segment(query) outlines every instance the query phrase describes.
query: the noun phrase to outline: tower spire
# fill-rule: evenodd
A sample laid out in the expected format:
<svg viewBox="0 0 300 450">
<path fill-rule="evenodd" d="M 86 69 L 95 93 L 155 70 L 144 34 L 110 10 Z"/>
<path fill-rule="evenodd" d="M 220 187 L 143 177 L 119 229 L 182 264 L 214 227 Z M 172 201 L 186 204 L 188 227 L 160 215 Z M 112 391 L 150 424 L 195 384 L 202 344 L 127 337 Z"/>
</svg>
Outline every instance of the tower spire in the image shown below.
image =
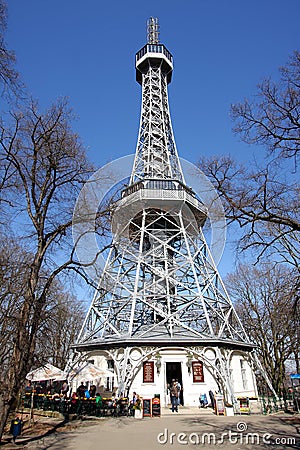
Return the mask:
<svg viewBox="0 0 300 450">
<path fill-rule="evenodd" d="M 147 21 L 148 37 L 148 43 L 140 50 L 136 53 L 136 80 L 142 87 L 142 98 L 140 124 L 134 164 L 131 177 L 130 184 L 135 183 L 143 179 L 160 179 L 165 180 L 176 179 L 184 184 L 184 179 L 179 160 L 174 137 L 169 109 L 167 85 L 171 82 L 173 67 L 173 58 L 171 54 L 164 45 L 160 43 L 158 37 L 159 31 L 158 19 L 152 17 Z"/>
<path fill-rule="evenodd" d="M 149 44 L 153 44 L 157 45 L 159 42 L 159 27 L 158 18 L 150 17 L 147 21 L 147 43 Z"/>
</svg>

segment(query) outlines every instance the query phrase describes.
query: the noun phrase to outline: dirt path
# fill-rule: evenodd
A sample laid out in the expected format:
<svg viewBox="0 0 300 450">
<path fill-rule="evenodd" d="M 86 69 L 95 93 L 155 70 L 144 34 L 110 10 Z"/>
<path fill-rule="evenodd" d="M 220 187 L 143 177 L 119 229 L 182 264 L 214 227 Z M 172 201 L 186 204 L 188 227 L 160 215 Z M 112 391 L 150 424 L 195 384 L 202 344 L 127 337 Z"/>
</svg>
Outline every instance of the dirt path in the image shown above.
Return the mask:
<svg viewBox="0 0 300 450">
<path fill-rule="evenodd" d="M 158 418 L 145 418 L 141 420 L 130 418 L 108 418 L 100 420 L 90 425 L 86 423 L 82 426 L 72 431 L 56 433 L 44 439 L 26 444 L 26 449 L 35 450 L 117 450 L 121 449 L 136 450 L 178 449 L 195 447 L 210 449 L 218 448 L 223 449 L 278 449 L 300 449 L 300 416 L 290 416 L 283 414 L 264 416 L 259 415 L 226 417 L 210 415 L 185 415 L 175 414 Z"/>
</svg>

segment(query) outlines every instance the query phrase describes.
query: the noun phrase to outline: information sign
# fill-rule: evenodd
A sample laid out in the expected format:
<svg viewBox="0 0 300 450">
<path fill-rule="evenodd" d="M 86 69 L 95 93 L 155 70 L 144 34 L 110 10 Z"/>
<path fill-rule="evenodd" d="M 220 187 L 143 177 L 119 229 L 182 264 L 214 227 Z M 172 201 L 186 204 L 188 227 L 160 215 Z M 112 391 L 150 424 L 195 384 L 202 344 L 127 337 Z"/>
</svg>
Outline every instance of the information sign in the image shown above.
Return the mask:
<svg viewBox="0 0 300 450">
<path fill-rule="evenodd" d="M 143 399 L 143 417 L 151 417 L 151 399 Z"/>
<path fill-rule="evenodd" d="M 154 383 L 154 361 L 148 361 L 143 363 L 143 382 L 146 383 Z"/>
<path fill-rule="evenodd" d="M 200 361 L 193 361 L 192 364 L 193 378 L 193 382 L 195 383 L 200 382 L 204 382 L 203 363 Z"/>
<path fill-rule="evenodd" d="M 215 394 L 214 398 L 215 400 L 215 413 L 218 415 L 225 415 L 225 411 L 224 396 L 221 394 Z"/>
<path fill-rule="evenodd" d="M 161 415 L 161 411 L 160 398 L 156 397 L 155 396 L 152 400 L 152 416 L 155 417 L 159 417 Z"/>
</svg>

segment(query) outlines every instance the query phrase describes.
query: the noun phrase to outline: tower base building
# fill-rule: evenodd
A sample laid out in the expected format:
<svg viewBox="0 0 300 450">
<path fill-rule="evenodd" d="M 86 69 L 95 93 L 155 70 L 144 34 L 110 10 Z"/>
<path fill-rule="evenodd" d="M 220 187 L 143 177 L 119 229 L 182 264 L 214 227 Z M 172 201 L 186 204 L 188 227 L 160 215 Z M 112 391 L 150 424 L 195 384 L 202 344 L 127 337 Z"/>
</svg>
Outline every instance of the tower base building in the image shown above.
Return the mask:
<svg viewBox="0 0 300 450">
<path fill-rule="evenodd" d="M 209 402 L 209 391 L 223 394 L 225 402 L 232 405 L 240 397 L 257 398 L 257 391 L 250 348 L 234 348 L 221 347 L 219 343 L 215 346 L 188 345 L 184 343 L 170 346 L 164 345 L 138 345 L 119 347 L 115 347 L 99 349 L 99 345 L 95 344 L 94 348 L 80 347 L 76 345 L 77 350 L 81 353 L 81 357 L 77 361 L 78 366 L 84 361 L 91 361 L 98 369 L 111 370 L 112 376 L 94 379 L 92 383 L 97 385 L 97 391 L 103 395 L 132 396 L 132 392 L 136 392 L 143 398 L 152 398 L 159 395 L 162 408 L 170 405 L 170 387 L 172 380 L 177 379 L 182 387 L 180 394 L 180 404 L 186 406 L 199 406 L 199 396 L 205 393 Z M 123 365 L 126 360 L 126 378 L 122 380 Z M 77 385 L 72 385 L 74 390 L 85 379 L 78 378 Z"/>
</svg>

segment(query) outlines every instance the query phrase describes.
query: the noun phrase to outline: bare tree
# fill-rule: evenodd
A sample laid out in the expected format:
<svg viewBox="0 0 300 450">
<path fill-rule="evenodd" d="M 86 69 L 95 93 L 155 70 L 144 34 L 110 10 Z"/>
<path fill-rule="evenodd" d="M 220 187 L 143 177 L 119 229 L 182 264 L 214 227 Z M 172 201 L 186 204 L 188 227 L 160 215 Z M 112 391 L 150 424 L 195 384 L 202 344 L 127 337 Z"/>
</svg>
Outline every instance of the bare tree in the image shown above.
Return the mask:
<svg viewBox="0 0 300 450">
<path fill-rule="evenodd" d="M 246 168 L 238 164 L 230 156 L 221 158 L 205 159 L 200 160 L 199 166 L 213 182 L 219 193 L 224 205 L 227 218 L 230 224 L 234 222 L 239 225 L 243 233 L 239 248 L 245 250 L 251 247 L 256 249 L 257 260 L 264 256 L 268 256 L 272 253 L 280 254 L 283 260 L 298 267 L 299 257 L 299 233 L 300 229 L 299 210 L 299 183 L 289 172 L 284 173 L 278 165 L 273 162 L 260 169 L 255 163 L 252 168 Z"/>
<path fill-rule="evenodd" d="M 38 366 L 49 362 L 63 370 L 70 355 L 71 347 L 74 343 L 80 330 L 85 314 L 85 304 L 65 289 L 61 282 L 56 280 L 51 287 L 51 291 L 48 295 L 47 303 L 43 315 L 43 319 L 40 325 L 37 337 L 39 344 L 35 354 L 35 365 Z"/>
<path fill-rule="evenodd" d="M 299 358 L 299 337 L 298 333 L 299 321 L 295 315 L 295 291 L 293 281 L 295 277 L 295 272 L 281 266 L 269 264 L 265 264 L 259 267 L 255 267 L 248 265 L 240 266 L 236 272 L 227 277 L 227 283 L 230 294 L 235 302 L 235 306 L 246 330 L 258 347 L 257 351 L 274 387 L 277 392 L 283 387 L 287 361 L 291 358 Z"/>
<path fill-rule="evenodd" d="M 26 251 L 31 257 L 24 275 L 20 305 L 15 317 L 16 325 L 16 333 L 8 366 L 8 375 L 0 388 L 0 437 L 10 410 L 14 404 L 26 375 L 34 363 L 35 352 L 43 314 L 45 312 L 49 294 L 54 281 L 62 271 L 71 268 L 77 269 L 77 265 L 72 259 L 72 248 L 70 244 L 70 229 L 74 204 L 81 187 L 93 170 L 87 159 L 78 137 L 72 130 L 70 124 L 73 117 L 66 101 L 60 100 L 42 115 L 35 103 L 31 104 L 29 108 L 12 113 L 10 125 L 1 124 L 0 131 L 1 159 L 5 161 L 12 183 L 2 189 L 2 198 L 8 200 L 3 204 L 17 236 L 26 247 Z"/>
<path fill-rule="evenodd" d="M 11 93 L 18 96 L 22 90 L 22 86 L 19 75 L 15 68 L 15 63 L 16 61 L 15 54 L 7 48 L 4 37 L 7 25 L 7 8 L 5 0 L 0 0 L 0 83 L 2 86 L 2 94 L 9 94 Z"/>
<path fill-rule="evenodd" d="M 234 130 L 246 142 L 250 144 L 262 144 L 268 147 L 270 153 L 278 154 L 285 158 L 298 157 L 300 146 L 300 51 L 295 51 L 285 67 L 280 68 L 281 78 L 280 83 L 275 83 L 271 79 L 267 79 L 258 85 L 257 102 L 251 102 L 247 100 L 241 103 L 232 106 L 232 116 L 236 123 Z"/>
<path fill-rule="evenodd" d="M 199 160 L 199 166 L 212 181 L 223 200 L 228 222 L 239 225 L 241 233 L 238 248 L 242 251 L 251 250 L 257 261 L 271 258 L 275 261 L 287 263 L 297 269 L 298 275 L 295 280 L 296 289 L 300 290 L 300 256 L 299 233 L 300 229 L 299 206 L 300 189 L 297 171 L 297 159 L 299 155 L 300 132 L 300 53 L 296 51 L 289 60 L 286 66 L 280 69 L 281 78 L 277 83 L 268 78 L 259 84 L 257 96 L 253 102 L 247 100 L 232 106 L 231 112 L 235 123 L 234 130 L 247 144 L 264 145 L 266 150 L 264 161 L 243 166 L 230 157 L 204 159 Z M 299 295 L 294 298 L 296 303 Z"/>
<path fill-rule="evenodd" d="M 63 369 L 70 354 L 70 349 L 78 334 L 85 311 L 85 304 L 70 293 L 70 285 L 68 278 L 64 284 L 61 279 L 56 278 L 49 288 L 46 301 L 41 316 L 37 336 L 38 345 L 33 356 L 33 366 L 39 366 L 49 362 L 62 369 Z M 23 303 L 27 277 L 32 255 L 27 253 L 22 247 L 11 238 L 1 235 L 0 246 L 0 350 L 0 384 L 4 383 L 8 375 L 14 342 L 17 335 L 18 319 Z"/>
</svg>

